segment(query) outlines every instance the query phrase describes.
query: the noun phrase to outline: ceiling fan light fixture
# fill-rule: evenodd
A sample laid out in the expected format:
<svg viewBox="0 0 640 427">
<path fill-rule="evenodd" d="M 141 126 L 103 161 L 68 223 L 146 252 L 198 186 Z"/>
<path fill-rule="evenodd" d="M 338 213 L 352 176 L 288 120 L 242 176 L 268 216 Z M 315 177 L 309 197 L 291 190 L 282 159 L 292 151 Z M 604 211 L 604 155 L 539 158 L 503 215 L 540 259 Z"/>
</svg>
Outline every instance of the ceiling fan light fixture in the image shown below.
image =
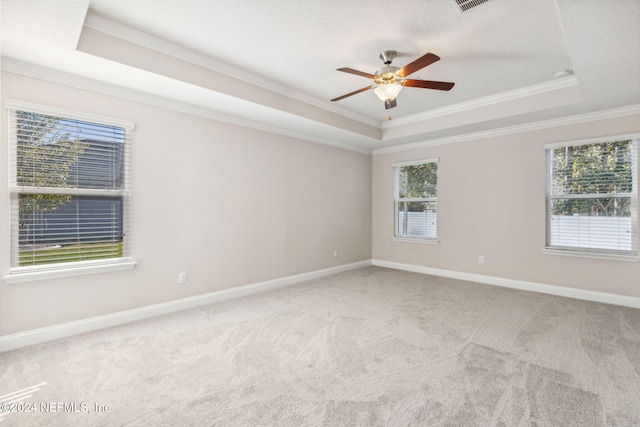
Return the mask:
<svg viewBox="0 0 640 427">
<path fill-rule="evenodd" d="M 374 88 L 374 92 L 382 101 L 393 100 L 398 96 L 403 87 L 402 85 L 396 82 L 391 82 L 389 83 L 385 83 L 379 84 Z"/>
<path fill-rule="evenodd" d="M 412 62 L 401 68 L 391 66 L 391 62 L 396 53 L 395 51 L 385 51 L 379 55 L 386 65 L 372 74 L 345 67 L 336 70 L 374 80 L 373 84 L 330 100 L 334 102 L 369 90 L 373 90 L 377 97 L 385 103 L 385 109 L 393 108 L 397 105 L 396 98 L 404 86 L 415 88 L 432 89 L 446 91 L 450 90 L 454 85 L 454 83 L 448 82 L 432 81 L 406 78 L 411 74 L 441 59 L 433 53 L 426 53 Z"/>
</svg>

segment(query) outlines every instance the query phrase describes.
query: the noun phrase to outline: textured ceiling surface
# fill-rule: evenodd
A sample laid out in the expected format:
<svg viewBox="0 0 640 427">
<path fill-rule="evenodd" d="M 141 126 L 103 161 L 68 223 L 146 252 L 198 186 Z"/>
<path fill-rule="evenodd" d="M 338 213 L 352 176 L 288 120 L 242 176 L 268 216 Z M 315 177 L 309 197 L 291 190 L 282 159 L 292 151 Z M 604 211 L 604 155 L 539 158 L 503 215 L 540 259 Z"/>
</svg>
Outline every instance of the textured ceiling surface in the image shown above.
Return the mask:
<svg viewBox="0 0 640 427">
<path fill-rule="evenodd" d="M 66 0 L 54 1 L 2 0 L 2 44 L 3 70 L 24 72 L 34 66 L 75 76 L 168 99 L 213 112 L 232 121 L 342 146 L 372 149 L 519 124 L 640 104 L 640 1 L 636 0 L 491 0 L 463 13 L 453 0 L 298 0 Z M 456 82 L 451 92 L 406 87 L 397 98 L 398 107 L 387 110 L 371 90 L 334 103 L 328 100 L 371 84 L 366 78 L 336 71 L 341 66 L 372 73 L 383 65 L 378 53 L 389 49 L 399 51 L 392 65 L 401 67 L 430 51 L 442 59 L 414 73 L 411 78 Z M 558 79 L 553 73 L 571 69 L 570 76 Z"/>
</svg>

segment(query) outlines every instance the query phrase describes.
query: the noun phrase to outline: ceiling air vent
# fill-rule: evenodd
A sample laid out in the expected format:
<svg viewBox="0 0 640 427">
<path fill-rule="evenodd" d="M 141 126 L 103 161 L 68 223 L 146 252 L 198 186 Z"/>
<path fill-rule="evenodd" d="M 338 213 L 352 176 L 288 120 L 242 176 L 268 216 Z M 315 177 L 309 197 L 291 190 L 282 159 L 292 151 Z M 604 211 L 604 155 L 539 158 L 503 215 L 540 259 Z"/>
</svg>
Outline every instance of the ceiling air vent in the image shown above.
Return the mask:
<svg viewBox="0 0 640 427">
<path fill-rule="evenodd" d="M 459 7 L 462 12 L 465 12 L 490 0 L 455 0 L 456 3 Z"/>
</svg>

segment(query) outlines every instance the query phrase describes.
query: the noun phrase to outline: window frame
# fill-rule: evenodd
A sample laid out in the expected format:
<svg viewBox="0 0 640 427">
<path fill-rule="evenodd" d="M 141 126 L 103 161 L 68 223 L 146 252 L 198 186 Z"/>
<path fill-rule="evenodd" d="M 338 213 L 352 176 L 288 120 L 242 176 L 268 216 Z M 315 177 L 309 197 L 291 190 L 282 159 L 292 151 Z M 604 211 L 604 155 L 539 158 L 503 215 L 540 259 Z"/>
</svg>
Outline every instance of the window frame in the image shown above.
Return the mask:
<svg viewBox="0 0 640 427">
<path fill-rule="evenodd" d="M 553 143 L 544 145 L 546 163 L 545 204 L 545 244 L 543 254 L 574 257 L 636 262 L 640 261 L 638 254 L 638 217 L 639 213 L 638 202 L 638 147 L 640 143 L 640 133 L 617 135 L 586 139 Z M 613 250 L 601 248 L 583 248 L 575 246 L 551 245 L 551 219 L 552 200 L 572 198 L 577 199 L 602 198 L 608 197 L 630 198 L 631 232 L 631 249 L 626 253 L 620 250 Z M 577 195 L 552 195 L 553 175 L 553 163 L 552 154 L 554 150 L 559 148 L 581 146 L 609 142 L 622 141 L 625 140 L 632 140 L 632 191 L 627 193 L 585 193 Z"/>
<path fill-rule="evenodd" d="M 436 218 L 435 231 L 435 237 L 410 235 L 406 234 L 404 235 L 398 234 L 399 218 L 398 206 L 400 202 L 435 202 L 436 206 L 435 212 L 437 216 L 438 210 L 437 206 L 438 200 L 437 192 L 438 184 L 436 180 L 436 196 L 423 198 L 403 198 L 399 197 L 399 191 L 400 189 L 398 184 L 399 180 L 398 175 L 400 168 L 408 166 L 419 166 L 425 164 L 432 163 L 436 164 L 436 177 L 438 176 L 439 158 L 430 158 L 411 161 L 397 162 L 392 164 L 393 176 L 393 204 L 394 202 L 393 212 L 394 218 L 393 223 L 393 234 L 392 239 L 396 241 L 410 242 L 432 244 L 439 244 L 438 222 Z"/>
<path fill-rule="evenodd" d="M 19 185 L 17 181 L 16 152 L 17 139 L 14 126 L 9 126 L 9 140 L 8 144 L 9 154 L 7 163 L 9 174 L 7 198 L 9 214 L 9 272 L 2 278 L 8 283 L 17 283 L 48 279 L 131 269 L 137 265 L 131 254 L 131 168 L 126 166 L 131 164 L 131 137 L 136 124 L 131 121 L 74 111 L 14 100 L 6 100 L 4 107 L 8 113 L 7 120 L 11 120 L 15 111 L 22 111 L 91 123 L 100 125 L 117 127 L 124 129 L 124 180 L 122 190 L 70 188 L 62 190 Z M 20 194 L 35 193 L 66 194 L 73 196 L 92 195 L 106 197 L 122 197 L 123 209 L 124 245 L 122 257 L 97 259 L 88 261 L 76 261 L 27 266 L 18 266 L 16 248 L 19 243 L 18 220 L 18 205 L 16 200 Z"/>
</svg>

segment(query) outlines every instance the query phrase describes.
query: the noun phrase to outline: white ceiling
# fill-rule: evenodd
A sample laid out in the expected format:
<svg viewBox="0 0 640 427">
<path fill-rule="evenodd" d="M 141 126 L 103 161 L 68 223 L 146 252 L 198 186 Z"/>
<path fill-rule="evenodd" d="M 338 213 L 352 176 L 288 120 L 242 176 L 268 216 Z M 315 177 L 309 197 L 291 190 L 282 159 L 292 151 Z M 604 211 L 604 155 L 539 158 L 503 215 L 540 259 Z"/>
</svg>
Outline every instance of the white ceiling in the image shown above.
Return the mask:
<svg viewBox="0 0 640 427">
<path fill-rule="evenodd" d="M 65 82 L 71 75 L 87 86 L 109 88 L 109 92 L 138 97 L 152 96 L 170 106 L 244 125 L 365 151 L 640 104 L 640 0 L 491 0 L 463 13 L 453 0 L 42 0 L 2 0 L 2 69 Z M 456 82 L 450 92 L 405 87 L 398 97 L 398 106 L 388 111 L 371 90 L 334 103 L 328 100 L 371 84 L 369 79 L 336 71 L 341 66 L 372 73 L 383 65 L 378 53 L 391 49 L 399 52 L 392 65 L 401 67 L 429 51 L 442 59 L 410 76 L 414 78 Z M 553 73 L 571 69 L 572 75 L 557 79 Z"/>
</svg>

